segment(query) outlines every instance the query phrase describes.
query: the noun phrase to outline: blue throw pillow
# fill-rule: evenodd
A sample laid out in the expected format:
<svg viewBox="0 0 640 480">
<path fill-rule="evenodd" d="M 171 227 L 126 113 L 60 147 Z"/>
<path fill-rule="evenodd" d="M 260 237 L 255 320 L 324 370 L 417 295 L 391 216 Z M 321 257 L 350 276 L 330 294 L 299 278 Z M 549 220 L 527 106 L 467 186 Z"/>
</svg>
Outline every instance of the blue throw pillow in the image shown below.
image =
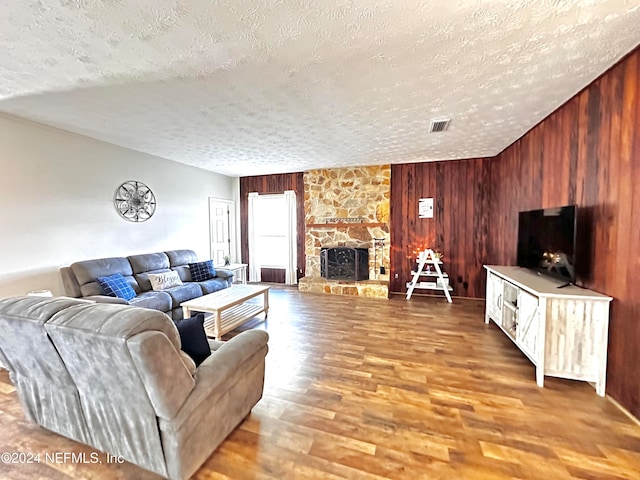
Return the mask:
<svg viewBox="0 0 640 480">
<path fill-rule="evenodd" d="M 189 263 L 189 267 L 193 282 L 197 282 L 204 281 L 216 277 L 216 272 L 214 268 L 212 260 L 206 260 L 208 261 L 193 263 Z"/>
<path fill-rule="evenodd" d="M 181 339 L 182 350 L 190 356 L 198 367 L 207 357 L 211 356 L 211 352 L 204 327 L 204 313 L 198 313 L 195 316 L 175 322 Z"/>
<path fill-rule="evenodd" d="M 122 298 L 128 301 L 135 297 L 136 293 L 133 288 L 121 274 L 114 274 L 114 275 L 103 277 L 98 277 L 97 280 L 101 287 L 105 295 Z"/>
</svg>

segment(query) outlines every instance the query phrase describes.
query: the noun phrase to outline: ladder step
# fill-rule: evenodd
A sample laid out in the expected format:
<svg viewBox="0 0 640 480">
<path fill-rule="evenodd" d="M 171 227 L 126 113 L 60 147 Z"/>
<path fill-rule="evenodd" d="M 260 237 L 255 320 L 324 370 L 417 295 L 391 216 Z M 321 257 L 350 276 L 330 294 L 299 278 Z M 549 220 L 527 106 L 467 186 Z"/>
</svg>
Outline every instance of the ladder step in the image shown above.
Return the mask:
<svg viewBox="0 0 640 480">
<path fill-rule="evenodd" d="M 420 276 L 439 276 L 437 272 L 420 272 Z M 444 272 L 442 272 L 442 277 L 448 278 L 448 274 Z M 411 271 L 411 275 L 415 275 L 416 271 Z"/>
</svg>

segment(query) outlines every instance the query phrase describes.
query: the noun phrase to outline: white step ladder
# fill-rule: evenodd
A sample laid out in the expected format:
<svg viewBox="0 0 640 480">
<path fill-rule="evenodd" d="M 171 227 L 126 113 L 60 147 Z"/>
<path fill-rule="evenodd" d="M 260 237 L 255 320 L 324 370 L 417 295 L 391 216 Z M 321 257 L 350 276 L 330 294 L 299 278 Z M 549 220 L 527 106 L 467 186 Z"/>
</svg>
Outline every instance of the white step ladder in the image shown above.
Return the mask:
<svg viewBox="0 0 640 480">
<path fill-rule="evenodd" d="M 426 288 L 434 290 L 441 290 L 443 291 L 448 302 L 453 303 L 449 292 L 453 289 L 445 281 L 445 276 L 440 267 L 441 262 L 437 257 L 435 253 L 432 249 L 427 249 L 419 253 L 418 260 L 418 267 L 415 272 L 412 272 L 413 276 L 411 282 L 407 282 L 407 292 L 406 299 L 410 299 L 415 288 Z M 436 287 L 420 287 L 420 276 L 433 276 L 432 274 L 424 271 L 425 265 L 433 265 L 436 272 Z"/>
</svg>

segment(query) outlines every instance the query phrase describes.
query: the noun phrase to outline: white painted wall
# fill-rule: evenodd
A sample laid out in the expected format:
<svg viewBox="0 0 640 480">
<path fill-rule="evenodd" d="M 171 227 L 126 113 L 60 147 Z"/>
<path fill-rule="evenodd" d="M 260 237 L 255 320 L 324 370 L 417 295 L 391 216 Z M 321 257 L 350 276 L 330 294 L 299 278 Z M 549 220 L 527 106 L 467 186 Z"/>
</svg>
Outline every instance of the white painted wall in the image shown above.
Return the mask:
<svg viewBox="0 0 640 480">
<path fill-rule="evenodd" d="M 55 294 L 65 294 L 58 268 L 80 260 L 103 257 L 120 256 L 184 248 L 195 250 L 200 258 L 209 258 L 208 197 L 234 200 L 234 179 L 28 121 L 0 114 L 0 297 L 23 295 L 32 290 L 49 289 Z M 113 205 L 113 197 L 117 187 L 126 180 L 138 180 L 148 185 L 156 195 L 157 211 L 151 219 L 142 223 L 132 223 L 120 217 Z"/>
</svg>

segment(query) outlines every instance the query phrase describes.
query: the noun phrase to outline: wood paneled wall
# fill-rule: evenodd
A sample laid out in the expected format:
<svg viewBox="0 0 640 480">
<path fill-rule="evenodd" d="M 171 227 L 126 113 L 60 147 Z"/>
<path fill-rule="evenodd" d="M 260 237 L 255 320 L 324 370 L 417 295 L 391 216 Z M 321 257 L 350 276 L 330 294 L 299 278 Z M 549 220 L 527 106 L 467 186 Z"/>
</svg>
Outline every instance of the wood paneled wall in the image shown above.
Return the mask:
<svg viewBox="0 0 640 480">
<path fill-rule="evenodd" d="M 248 193 L 255 192 L 262 194 L 280 194 L 287 190 L 292 190 L 296 192 L 297 212 L 297 237 L 298 249 L 297 258 L 298 278 L 304 276 L 305 268 L 305 258 L 304 254 L 305 238 L 304 191 L 303 172 L 246 177 L 240 177 L 240 222 L 241 250 L 242 258 L 245 263 L 250 263 L 248 248 Z M 277 282 L 280 276 L 274 272 L 266 272 L 268 278 L 264 281 Z"/>
<path fill-rule="evenodd" d="M 428 246 L 440 249 L 446 256 L 445 265 L 455 289 L 454 295 L 483 298 L 485 287 L 483 264 L 515 265 L 518 211 L 576 203 L 581 208 L 580 222 L 589 226 L 580 236 L 583 271 L 578 283 L 613 297 L 609 338 L 607 392 L 640 419 L 640 372 L 636 353 L 640 343 L 640 158 L 640 48 L 629 55 L 495 158 L 414 164 L 392 165 L 391 186 L 391 292 L 405 292 L 415 252 Z M 248 192 L 274 193 L 295 189 L 299 200 L 299 219 L 303 218 L 303 174 L 296 174 L 241 178 L 241 201 L 243 256 L 246 260 L 246 204 Z M 418 219 L 418 198 L 433 197 L 435 201 L 435 219 Z M 299 224 L 299 268 L 304 269 L 304 224 Z"/>
<path fill-rule="evenodd" d="M 489 234 L 487 263 L 513 265 L 516 259 L 517 216 L 519 211 L 576 203 L 582 211 L 580 222 L 587 227 L 579 236 L 583 271 L 578 283 L 613 297 L 609 335 L 607 392 L 640 419 L 640 370 L 637 351 L 640 345 L 640 51 L 636 50 L 538 125 L 491 162 Z"/>
<path fill-rule="evenodd" d="M 489 202 L 490 162 L 484 159 L 392 165 L 391 182 L 391 275 L 390 292 L 406 292 L 405 283 L 410 280 L 416 254 L 427 247 L 440 250 L 445 256 L 445 270 L 449 275 L 451 284 L 454 288 L 454 295 L 480 298 L 484 296 L 485 274 L 482 267 L 487 257 L 487 238 L 490 206 Z M 418 202 L 420 198 L 434 198 L 434 218 L 428 219 L 418 218 Z"/>
<path fill-rule="evenodd" d="M 640 340 L 640 51 L 637 49 L 496 157 L 488 159 L 397 165 L 392 166 L 391 211 L 392 275 L 391 292 L 404 292 L 414 250 L 427 246 L 441 249 L 446 255 L 445 265 L 458 296 L 484 297 L 485 277 L 482 264 L 515 265 L 518 213 L 525 210 L 575 204 L 580 207 L 579 223 L 584 229 L 579 235 L 579 284 L 613 297 L 609 338 L 607 392 L 640 419 L 640 370 L 637 356 Z M 418 198 L 435 197 L 435 219 L 417 219 Z M 459 277 L 469 282 L 467 289 L 457 281 Z"/>
</svg>

